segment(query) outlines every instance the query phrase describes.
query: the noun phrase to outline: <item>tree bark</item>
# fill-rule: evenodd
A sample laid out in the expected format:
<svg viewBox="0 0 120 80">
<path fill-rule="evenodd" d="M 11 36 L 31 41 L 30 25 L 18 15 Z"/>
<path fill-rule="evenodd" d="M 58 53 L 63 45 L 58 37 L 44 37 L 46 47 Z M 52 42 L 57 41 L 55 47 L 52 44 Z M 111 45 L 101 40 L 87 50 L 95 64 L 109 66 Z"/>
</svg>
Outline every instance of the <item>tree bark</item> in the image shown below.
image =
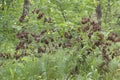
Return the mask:
<svg viewBox="0 0 120 80">
<path fill-rule="evenodd" d="M 30 0 L 24 0 L 23 11 L 23 12 L 19 20 L 21 22 L 23 22 L 26 16 L 28 15 L 29 11 L 30 4 Z"/>
<path fill-rule="evenodd" d="M 100 24 L 101 26 L 101 20 L 102 14 L 100 1 L 101 0 L 97 0 L 99 3 L 96 8 L 96 13 L 99 26 Z"/>
</svg>

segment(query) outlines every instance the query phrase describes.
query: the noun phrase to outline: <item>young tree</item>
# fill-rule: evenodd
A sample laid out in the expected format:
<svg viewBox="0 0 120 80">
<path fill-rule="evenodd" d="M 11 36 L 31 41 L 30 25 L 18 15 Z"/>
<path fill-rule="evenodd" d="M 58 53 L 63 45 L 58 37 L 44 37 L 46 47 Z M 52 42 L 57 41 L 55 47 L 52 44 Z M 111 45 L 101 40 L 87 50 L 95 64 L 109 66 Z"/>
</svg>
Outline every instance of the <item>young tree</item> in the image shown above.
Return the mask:
<svg viewBox="0 0 120 80">
<path fill-rule="evenodd" d="M 96 8 L 96 13 L 99 26 L 100 24 L 101 26 L 101 19 L 102 15 L 101 6 L 100 0 L 96 0 L 99 2 Z"/>
<path fill-rule="evenodd" d="M 23 11 L 23 12 L 19 20 L 21 22 L 23 22 L 26 16 L 28 15 L 29 11 L 30 4 L 30 0 L 24 0 Z"/>
</svg>

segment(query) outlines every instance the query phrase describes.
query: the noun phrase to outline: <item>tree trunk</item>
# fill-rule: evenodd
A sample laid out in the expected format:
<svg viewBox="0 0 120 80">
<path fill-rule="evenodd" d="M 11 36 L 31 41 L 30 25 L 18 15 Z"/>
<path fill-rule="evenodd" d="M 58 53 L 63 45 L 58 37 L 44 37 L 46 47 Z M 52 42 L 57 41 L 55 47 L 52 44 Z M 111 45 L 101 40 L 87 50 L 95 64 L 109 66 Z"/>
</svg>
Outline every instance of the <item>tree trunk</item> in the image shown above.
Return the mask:
<svg viewBox="0 0 120 80">
<path fill-rule="evenodd" d="M 26 16 L 28 15 L 29 11 L 30 4 L 30 0 L 24 0 L 23 11 L 23 12 L 19 20 L 21 22 L 23 22 Z"/>
<path fill-rule="evenodd" d="M 100 1 L 101 0 L 97 0 L 99 3 L 96 8 L 96 13 L 99 26 L 100 24 L 101 26 L 101 20 L 102 14 Z"/>
</svg>

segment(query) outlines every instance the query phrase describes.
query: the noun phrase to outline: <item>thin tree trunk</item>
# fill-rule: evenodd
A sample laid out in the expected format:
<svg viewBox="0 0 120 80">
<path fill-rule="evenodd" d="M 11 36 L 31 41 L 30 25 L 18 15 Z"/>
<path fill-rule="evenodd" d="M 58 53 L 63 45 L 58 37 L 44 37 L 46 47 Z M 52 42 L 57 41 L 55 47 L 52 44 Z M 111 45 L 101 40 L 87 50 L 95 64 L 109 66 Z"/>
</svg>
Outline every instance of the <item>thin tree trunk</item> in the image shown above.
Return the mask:
<svg viewBox="0 0 120 80">
<path fill-rule="evenodd" d="M 99 3 L 96 8 L 96 13 L 99 26 L 100 24 L 101 26 L 101 19 L 102 15 L 101 6 L 100 0 L 97 0 Z"/>
<path fill-rule="evenodd" d="M 21 22 L 23 22 L 26 16 L 28 15 L 29 11 L 30 4 L 30 0 L 24 0 L 23 11 L 23 12 L 19 20 Z"/>
</svg>

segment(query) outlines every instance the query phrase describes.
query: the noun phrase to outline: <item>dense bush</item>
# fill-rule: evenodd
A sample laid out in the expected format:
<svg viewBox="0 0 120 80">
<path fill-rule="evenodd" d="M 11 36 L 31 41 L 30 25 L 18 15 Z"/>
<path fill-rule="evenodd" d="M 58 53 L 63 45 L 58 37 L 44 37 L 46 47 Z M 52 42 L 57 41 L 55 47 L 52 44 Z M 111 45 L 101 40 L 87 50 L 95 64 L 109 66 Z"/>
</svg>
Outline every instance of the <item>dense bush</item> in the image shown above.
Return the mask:
<svg viewBox="0 0 120 80">
<path fill-rule="evenodd" d="M 1 0 L 0 3 L 0 61 L 0 79 L 3 80 L 119 80 L 120 78 L 120 57 L 119 59 L 120 51 L 120 40 L 119 7 L 119 1 L 111 1 L 110 4 L 105 0 L 100 2 L 96 1 L 93 2 L 88 0 L 79 1 L 81 0 L 64 0 L 60 1 L 52 0 L 30 0 L 30 7 L 28 15 L 23 15 L 22 10 L 23 6 L 23 1 L 19 0 L 12 1 L 8 0 Z M 95 10 L 98 4 L 101 4 L 102 8 L 102 12 L 101 25 L 99 24 L 95 14 Z"/>
</svg>

